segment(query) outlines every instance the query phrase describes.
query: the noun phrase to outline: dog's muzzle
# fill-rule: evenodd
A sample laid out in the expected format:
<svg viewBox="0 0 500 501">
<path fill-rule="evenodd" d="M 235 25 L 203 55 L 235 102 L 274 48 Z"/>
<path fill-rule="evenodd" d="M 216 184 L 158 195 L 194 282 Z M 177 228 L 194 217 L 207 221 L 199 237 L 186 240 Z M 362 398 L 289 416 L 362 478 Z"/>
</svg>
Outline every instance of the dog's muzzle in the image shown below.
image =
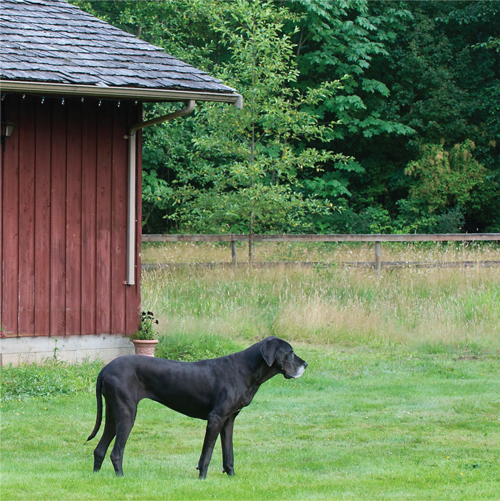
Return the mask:
<svg viewBox="0 0 500 501">
<path fill-rule="evenodd" d="M 286 379 L 296 379 L 302 376 L 305 372 L 305 370 L 307 366 L 307 364 L 299 366 L 294 374 L 286 373 L 285 376 Z"/>
</svg>

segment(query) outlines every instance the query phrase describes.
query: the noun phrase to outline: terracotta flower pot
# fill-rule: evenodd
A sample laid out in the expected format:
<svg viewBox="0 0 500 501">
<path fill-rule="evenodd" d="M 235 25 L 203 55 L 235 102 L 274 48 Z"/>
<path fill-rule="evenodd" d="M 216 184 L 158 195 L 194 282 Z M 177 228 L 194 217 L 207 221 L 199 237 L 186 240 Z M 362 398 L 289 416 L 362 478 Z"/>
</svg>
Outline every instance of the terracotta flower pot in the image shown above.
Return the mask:
<svg viewBox="0 0 500 501">
<path fill-rule="evenodd" d="M 147 356 L 154 357 L 154 353 L 158 340 L 140 340 L 134 339 L 132 341 L 134 345 L 136 355 L 142 355 Z"/>
</svg>

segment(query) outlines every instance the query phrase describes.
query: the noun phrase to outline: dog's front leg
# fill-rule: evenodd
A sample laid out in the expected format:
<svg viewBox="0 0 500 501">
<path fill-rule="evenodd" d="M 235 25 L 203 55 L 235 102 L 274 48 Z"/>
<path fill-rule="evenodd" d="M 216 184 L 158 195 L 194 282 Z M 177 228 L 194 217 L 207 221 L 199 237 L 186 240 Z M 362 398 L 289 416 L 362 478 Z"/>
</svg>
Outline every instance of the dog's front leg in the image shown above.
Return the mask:
<svg viewBox="0 0 500 501">
<path fill-rule="evenodd" d="M 227 473 L 229 477 L 234 475 L 234 466 L 233 443 L 233 433 L 234 421 L 236 416 L 232 416 L 226 420 L 220 432 L 222 449 L 223 461 L 223 473 Z"/>
<path fill-rule="evenodd" d="M 215 414 L 212 413 L 208 415 L 206 432 L 201 455 L 197 468 L 199 471 L 199 479 L 205 479 L 207 474 L 208 468 L 217 438 L 224 422 L 222 418 Z"/>
</svg>

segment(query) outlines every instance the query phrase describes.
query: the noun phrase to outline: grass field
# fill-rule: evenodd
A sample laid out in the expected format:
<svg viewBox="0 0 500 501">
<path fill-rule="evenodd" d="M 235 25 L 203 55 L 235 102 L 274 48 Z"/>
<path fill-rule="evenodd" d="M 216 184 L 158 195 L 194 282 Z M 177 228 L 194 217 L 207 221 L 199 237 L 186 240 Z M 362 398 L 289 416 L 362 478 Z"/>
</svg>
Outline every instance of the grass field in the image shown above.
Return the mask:
<svg viewBox="0 0 500 501">
<path fill-rule="evenodd" d="M 250 341 L 272 334 L 291 340 L 345 346 L 367 345 L 380 347 L 394 343 L 432 351 L 456 349 L 500 350 L 500 268 L 449 269 L 445 268 L 415 269 L 386 269 L 379 276 L 373 269 L 353 268 L 266 268 L 233 270 L 229 267 L 197 270 L 190 269 L 150 271 L 144 274 L 143 289 L 143 302 L 160 319 L 160 332 L 173 335 L 206 333 L 232 339 L 238 338 Z M 418 261 L 423 260 L 500 260 L 500 246 L 422 245 L 416 246 L 388 245 L 384 252 L 398 260 Z M 150 246 L 144 250 L 144 259 L 151 259 L 151 253 L 174 253 L 174 262 L 185 258 L 195 262 L 197 252 L 204 256 L 213 246 L 185 244 Z M 292 248 L 294 252 L 322 253 L 326 261 L 338 252 L 338 246 L 304 245 Z M 355 253 L 357 258 L 367 252 L 367 246 L 341 246 L 343 254 Z M 212 257 L 215 262 L 221 246 L 215 244 Z M 288 246 L 277 246 L 275 255 L 279 256 Z M 271 244 L 263 244 L 268 251 Z"/>
<path fill-rule="evenodd" d="M 160 319 L 159 334 L 164 334 L 158 352 L 183 360 L 222 355 L 245 347 L 271 333 L 292 341 L 297 353 L 310 364 L 304 377 L 289 382 L 279 375 L 263 385 L 252 403 L 235 421 L 235 478 L 222 475 L 220 445 L 216 446 L 206 481 L 197 480 L 196 466 L 203 442 L 204 422 L 184 417 L 148 400 L 141 402 L 135 426 L 125 449 L 124 478 L 116 478 L 108 457 L 100 473 L 92 474 L 93 450 L 98 440 L 84 443 L 95 422 L 94 382 L 101 363 L 70 366 L 61 363 L 1 369 L 1 500 L 191 500 L 208 499 L 247 500 L 301 499 L 362 500 L 500 500 L 500 269 L 386 270 L 379 276 L 369 270 L 320 269 L 192 270 L 146 272 L 143 284 L 143 305 Z M 487 252 L 499 256 L 493 246 Z"/>
</svg>

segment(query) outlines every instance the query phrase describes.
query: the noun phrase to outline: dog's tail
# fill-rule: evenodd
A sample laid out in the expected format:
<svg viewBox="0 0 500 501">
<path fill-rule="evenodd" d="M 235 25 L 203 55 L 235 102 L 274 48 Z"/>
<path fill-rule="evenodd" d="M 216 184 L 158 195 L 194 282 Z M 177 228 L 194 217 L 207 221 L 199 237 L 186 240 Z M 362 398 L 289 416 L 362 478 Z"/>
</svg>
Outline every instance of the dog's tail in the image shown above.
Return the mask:
<svg viewBox="0 0 500 501">
<path fill-rule="evenodd" d="M 102 384 L 103 370 L 101 370 L 98 376 L 96 384 L 96 390 L 97 410 L 96 423 L 94 428 L 92 432 L 86 441 L 89 441 L 95 437 L 100 427 L 102 420 L 102 407 L 103 409 L 102 400 Z"/>
</svg>

